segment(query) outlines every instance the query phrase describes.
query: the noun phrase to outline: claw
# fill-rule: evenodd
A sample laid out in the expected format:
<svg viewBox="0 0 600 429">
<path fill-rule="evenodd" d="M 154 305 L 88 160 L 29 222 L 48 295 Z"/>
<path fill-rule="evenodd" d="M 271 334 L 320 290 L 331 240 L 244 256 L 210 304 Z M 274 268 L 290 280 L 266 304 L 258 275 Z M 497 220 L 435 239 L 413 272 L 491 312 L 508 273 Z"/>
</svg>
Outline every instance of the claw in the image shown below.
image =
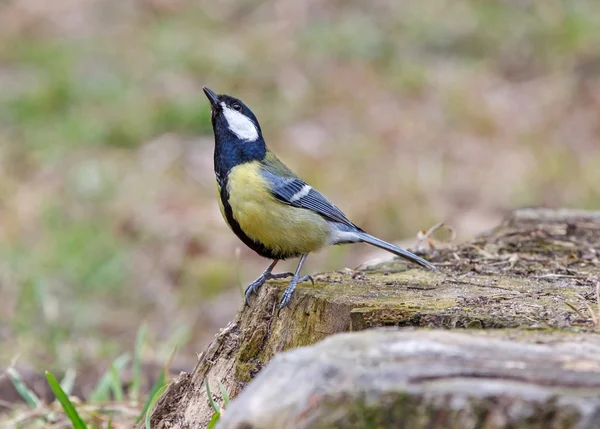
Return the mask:
<svg viewBox="0 0 600 429">
<path fill-rule="evenodd" d="M 267 278 L 270 279 L 280 279 L 290 277 L 294 275 L 294 273 L 290 272 L 285 272 L 283 273 L 272 274 Z"/>
<path fill-rule="evenodd" d="M 284 294 L 282 297 L 279 307 L 280 310 L 287 306 L 291 300 L 291 294 L 288 295 L 284 293 Z"/>
<path fill-rule="evenodd" d="M 303 282 L 309 280 L 311 281 L 314 287 L 314 280 L 309 274 L 299 278 L 295 275 L 294 276 L 285 290 L 283 294 L 280 302 L 279 309 L 281 309 L 287 306 L 291 300 L 292 295 L 298 283 Z"/>
<path fill-rule="evenodd" d="M 306 275 L 298 279 L 298 283 L 303 282 L 309 280 L 311 281 L 313 287 L 314 285 L 315 287 L 315 282 L 312 276 L 308 275 Z"/>
<path fill-rule="evenodd" d="M 294 276 L 294 273 L 288 272 L 274 274 L 265 272 L 254 281 L 246 288 L 245 293 L 245 305 L 249 305 L 249 297 L 253 294 L 258 294 L 258 290 L 267 280 L 287 278 L 287 277 Z"/>
<path fill-rule="evenodd" d="M 261 275 L 260 277 L 253 282 L 246 288 L 245 293 L 245 305 L 249 305 L 248 301 L 250 296 L 255 293 L 258 293 L 258 289 L 263 285 L 266 280 L 266 277 Z"/>
</svg>

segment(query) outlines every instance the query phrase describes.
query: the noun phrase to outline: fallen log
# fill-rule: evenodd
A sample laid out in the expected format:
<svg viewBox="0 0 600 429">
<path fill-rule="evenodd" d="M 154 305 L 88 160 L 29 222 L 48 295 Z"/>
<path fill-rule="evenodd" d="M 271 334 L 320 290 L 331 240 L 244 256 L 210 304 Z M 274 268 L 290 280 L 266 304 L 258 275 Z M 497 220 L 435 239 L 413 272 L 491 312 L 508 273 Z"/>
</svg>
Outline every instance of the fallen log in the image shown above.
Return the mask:
<svg viewBox="0 0 600 429">
<path fill-rule="evenodd" d="M 219 429 L 316 428 L 402 428 L 406 429 L 489 428 L 597 428 L 600 424 L 600 336 L 566 335 L 562 337 L 550 334 L 533 333 L 526 343 L 522 334 L 519 341 L 498 340 L 490 336 L 470 335 L 454 332 L 413 330 L 409 333 L 386 330 L 335 335 L 315 345 L 278 354 L 226 411 L 219 425 Z"/>
</svg>

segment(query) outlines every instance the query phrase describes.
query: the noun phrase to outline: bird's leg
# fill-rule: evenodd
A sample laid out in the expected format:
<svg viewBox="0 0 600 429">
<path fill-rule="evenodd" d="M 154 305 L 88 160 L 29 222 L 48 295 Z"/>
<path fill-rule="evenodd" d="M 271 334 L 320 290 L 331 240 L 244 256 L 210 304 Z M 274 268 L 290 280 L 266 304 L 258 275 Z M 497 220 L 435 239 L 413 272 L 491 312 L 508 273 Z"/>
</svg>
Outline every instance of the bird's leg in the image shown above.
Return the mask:
<svg viewBox="0 0 600 429">
<path fill-rule="evenodd" d="M 245 304 L 248 305 L 248 300 L 251 294 L 256 293 L 261 286 L 268 280 L 273 279 L 279 279 L 288 277 L 293 276 L 293 273 L 289 272 L 280 273 L 276 274 L 272 274 L 273 269 L 280 260 L 273 260 L 271 263 L 260 276 L 247 287 L 245 291 Z"/>
<path fill-rule="evenodd" d="M 293 293 L 298 283 L 310 280 L 314 287 L 314 280 L 311 276 L 307 275 L 302 277 L 298 277 L 307 256 L 307 253 L 301 256 L 298 266 L 292 278 L 292 279 L 287 287 L 284 292 L 279 306 L 280 309 L 286 306 L 290 301 Z"/>
</svg>

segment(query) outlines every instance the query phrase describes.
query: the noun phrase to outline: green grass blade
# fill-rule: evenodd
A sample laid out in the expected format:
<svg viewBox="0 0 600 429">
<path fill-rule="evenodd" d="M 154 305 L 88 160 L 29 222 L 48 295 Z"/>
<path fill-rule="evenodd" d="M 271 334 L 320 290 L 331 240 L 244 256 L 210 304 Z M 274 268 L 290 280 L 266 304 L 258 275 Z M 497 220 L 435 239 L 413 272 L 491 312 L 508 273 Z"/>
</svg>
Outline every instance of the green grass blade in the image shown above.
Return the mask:
<svg viewBox="0 0 600 429">
<path fill-rule="evenodd" d="M 25 385 L 20 376 L 18 372 L 13 368 L 9 367 L 6 371 L 13 385 L 17 391 L 29 406 L 35 408 L 40 405 L 40 401 L 36 394 Z"/>
<path fill-rule="evenodd" d="M 229 404 L 229 394 L 219 379 L 219 386 L 220 390 L 223 400 L 224 404 L 224 408 L 227 408 Z"/>
<path fill-rule="evenodd" d="M 160 389 L 166 388 L 167 384 L 166 380 L 169 373 L 169 368 L 174 355 L 176 351 L 176 348 L 173 348 L 170 355 L 159 376 L 152 388 L 148 398 L 145 404 L 142 412 L 138 418 L 136 423 L 140 421 L 145 414 L 147 416 L 150 405 L 152 399 Z"/>
<path fill-rule="evenodd" d="M 142 355 L 142 349 L 146 338 L 147 330 L 147 324 L 142 324 L 139 328 L 136 336 L 136 340 L 133 359 L 132 364 L 132 380 L 130 392 L 130 398 L 135 401 L 139 400 L 141 387 L 142 375 L 141 365 Z"/>
<path fill-rule="evenodd" d="M 207 427 L 207 429 L 213 429 L 216 425 L 220 418 L 220 413 L 216 412 L 218 413 L 214 413 Z"/>
<path fill-rule="evenodd" d="M 212 395 L 207 377 L 205 380 L 206 390 L 207 395 L 209 402 L 215 413 L 219 413 L 220 412 L 220 408 L 214 401 L 212 397 Z"/>
<path fill-rule="evenodd" d="M 112 366 L 118 371 L 120 371 L 126 366 L 130 359 L 129 354 L 123 354 L 115 359 L 112 364 L 108 371 L 103 375 L 97 384 L 89 398 L 89 402 L 103 402 L 109 400 L 109 393 L 113 387 L 113 383 Z"/>
<path fill-rule="evenodd" d="M 122 387 L 122 382 L 120 377 L 119 372 L 112 363 L 110 368 L 111 382 L 111 389 L 113 392 L 114 401 L 121 402 L 124 400 L 124 395 Z"/>
<path fill-rule="evenodd" d="M 163 385 L 162 387 L 158 389 L 152 397 L 147 410 L 145 420 L 145 425 L 146 429 L 151 429 L 150 423 L 152 412 L 156 403 L 164 392 L 168 386 L 169 385 Z"/>
<path fill-rule="evenodd" d="M 165 387 L 166 381 L 166 369 L 163 369 L 160 374 L 153 386 L 145 403 L 141 413 L 136 421 L 136 424 L 139 423 L 144 416 L 147 412 L 149 408 L 153 398 L 159 390 Z"/>
<path fill-rule="evenodd" d="M 49 385 L 56 397 L 56 398 L 61 405 L 67 416 L 73 425 L 73 429 L 87 429 L 87 427 L 77 412 L 74 406 L 68 397 L 62 389 L 58 382 L 50 372 L 46 371 L 45 374 Z"/>
</svg>

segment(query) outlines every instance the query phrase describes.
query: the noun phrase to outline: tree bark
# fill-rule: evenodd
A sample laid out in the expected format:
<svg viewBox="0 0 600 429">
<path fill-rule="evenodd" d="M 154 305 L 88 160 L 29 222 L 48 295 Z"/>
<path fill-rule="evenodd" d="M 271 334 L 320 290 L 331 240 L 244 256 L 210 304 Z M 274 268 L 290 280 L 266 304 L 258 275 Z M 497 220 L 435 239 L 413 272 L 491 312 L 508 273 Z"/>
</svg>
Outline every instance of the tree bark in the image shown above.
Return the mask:
<svg viewBox="0 0 600 429">
<path fill-rule="evenodd" d="M 479 328 L 468 335 L 494 329 L 505 338 L 527 343 L 531 328 L 546 330 L 558 338 L 566 332 L 593 329 L 592 315 L 586 305 L 596 306 L 595 286 L 600 274 L 600 212 L 535 210 L 516 211 L 497 228 L 470 242 L 448 249 L 432 251 L 426 256 L 440 268 L 440 272 L 432 273 L 409 267 L 397 260 L 363 271 L 346 270 L 314 276 L 317 285 L 299 284 L 289 307 L 280 311 L 276 307 L 286 282 L 274 281 L 264 285 L 259 292 L 215 338 L 200 358 L 192 374 L 183 374 L 171 384 L 155 408 L 152 418 L 154 428 L 205 428 L 212 414 L 203 381 L 208 379 L 216 400 L 221 400 L 217 383 L 222 382 L 232 397 L 237 396 L 271 359 L 278 352 L 313 344 L 333 334 L 382 326 L 442 328 Z M 498 376 L 509 377 L 509 371 Z"/>
</svg>

